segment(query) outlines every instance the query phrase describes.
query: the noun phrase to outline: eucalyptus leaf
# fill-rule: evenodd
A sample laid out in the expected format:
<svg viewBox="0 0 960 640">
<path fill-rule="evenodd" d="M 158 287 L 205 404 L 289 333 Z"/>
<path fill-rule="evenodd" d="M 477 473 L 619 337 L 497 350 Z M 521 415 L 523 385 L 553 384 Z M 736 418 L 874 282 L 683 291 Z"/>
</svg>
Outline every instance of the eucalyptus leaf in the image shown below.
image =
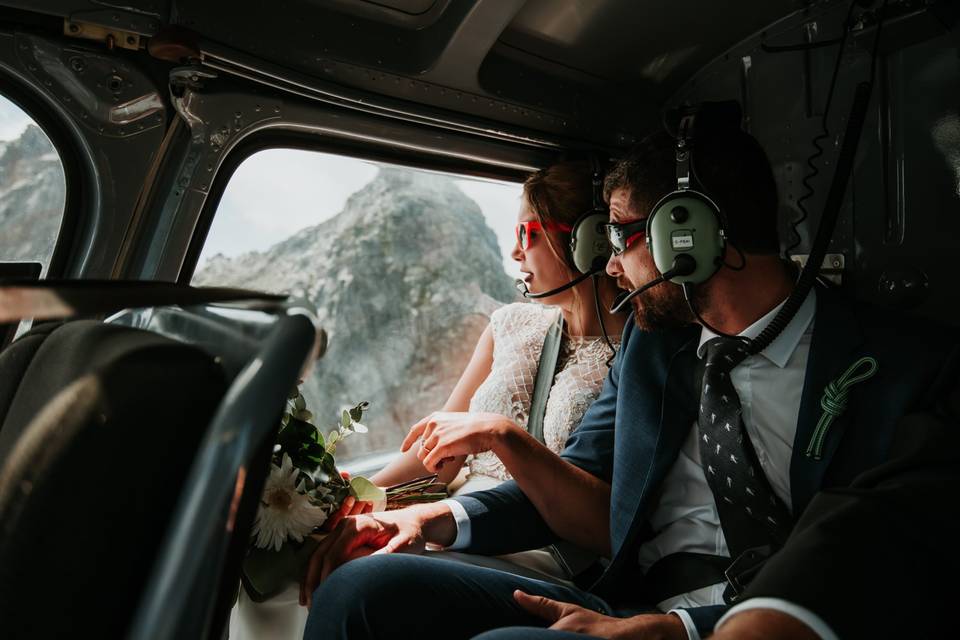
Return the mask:
<svg viewBox="0 0 960 640">
<path fill-rule="evenodd" d="M 362 476 L 355 476 L 350 479 L 350 485 L 353 493 L 356 497 L 358 501 L 366 501 L 373 502 L 373 511 L 381 511 L 385 509 L 386 505 L 386 492 L 366 478 Z"/>
<path fill-rule="evenodd" d="M 350 424 L 351 424 L 352 420 L 349 410 L 343 410 L 341 416 L 341 424 L 343 428 L 349 428 Z"/>
</svg>

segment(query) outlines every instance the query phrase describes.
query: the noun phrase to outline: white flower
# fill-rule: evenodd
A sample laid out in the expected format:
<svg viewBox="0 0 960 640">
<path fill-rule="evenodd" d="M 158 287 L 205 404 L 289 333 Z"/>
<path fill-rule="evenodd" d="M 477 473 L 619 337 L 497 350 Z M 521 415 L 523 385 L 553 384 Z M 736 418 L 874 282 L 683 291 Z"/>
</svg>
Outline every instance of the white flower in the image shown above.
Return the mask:
<svg viewBox="0 0 960 640">
<path fill-rule="evenodd" d="M 322 508 L 313 505 L 308 497 L 299 491 L 296 482 L 298 470 L 293 467 L 292 461 L 288 455 L 284 454 L 279 468 L 272 464 L 253 528 L 257 548 L 274 548 L 278 552 L 289 537 L 299 542 L 316 527 L 322 525 L 328 516 Z"/>
</svg>

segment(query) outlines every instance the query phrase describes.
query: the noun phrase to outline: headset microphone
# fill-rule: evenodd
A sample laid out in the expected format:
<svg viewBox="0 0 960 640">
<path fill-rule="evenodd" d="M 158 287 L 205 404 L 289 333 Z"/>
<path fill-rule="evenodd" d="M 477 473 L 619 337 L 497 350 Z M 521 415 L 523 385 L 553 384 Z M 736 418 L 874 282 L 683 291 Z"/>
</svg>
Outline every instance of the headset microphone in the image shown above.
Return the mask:
<svg viewBox="0 0 960 640">
<path fill-rule="evenodd" d="M 532 299 L 540 299 L 552 296 L 567 290 L 577 285 L 599 272 L 592 270 L 582 274 L 573 280 L 560 287 L 541 293 L 531 293 L 522 279 L 515 279 L 515 287 L 520 291 L 525 298 Z"/>
<path fill-rule="evenodd" d="M 671 268 L 653 280 L 631 291 L 621 294 L 614 302 L 614 306 L 610 309 L 610 313 L 618 313 L 632 299 L 657 285 L 664 283 L 675 277 L 681 277 L 689 275 L 695 272 L 697 268 L 696 261 L 690 256 L 686 254 L 680 254 L 675 257 Z"/>
</svg>

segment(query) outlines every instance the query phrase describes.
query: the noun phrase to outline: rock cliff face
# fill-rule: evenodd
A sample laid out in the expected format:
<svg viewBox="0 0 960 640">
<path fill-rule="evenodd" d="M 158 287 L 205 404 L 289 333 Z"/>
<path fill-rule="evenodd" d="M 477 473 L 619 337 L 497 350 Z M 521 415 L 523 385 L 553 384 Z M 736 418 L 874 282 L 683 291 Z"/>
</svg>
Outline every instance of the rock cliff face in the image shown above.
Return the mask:
<svg viewBox="0 0 960 640">
<path fill-rule="evenodd" d="M 321 427 L 331 422 L 341 407 L 364 399 L 372 402 L 368 417 L 369 434 L 348 439 L 337 454 L 345 458 L 396 448 L 409 427 L 419 418 L 441 407 L 467 362 L 491 311 L 517 297 L 511 278 L 505 274 L 498 245 L 478 206 L 448 178 L 404 169 L 383 168 L 374 180 L 349 198 L 343 211 L 325 222 L 303 230 L 263 252 L 254 252 L 231 258 L 215 255 L 194 275 L 194 284 L 240 286 L 271 291 L 286 291 L 311 301 L 318 308 L 321 324 L 330 336 L 330 346 L 303 391 Z"/>
<path fill-rule="evenodd" d="M 52 254 L 62 219 L 65 199 L 65 181 L 63 169 L 56 151 L 42 130 L 35 125 L 29 125 L 18 139 L 0 143 L 0 261 L 36 260 L 46 263 Z"/>
</svg>

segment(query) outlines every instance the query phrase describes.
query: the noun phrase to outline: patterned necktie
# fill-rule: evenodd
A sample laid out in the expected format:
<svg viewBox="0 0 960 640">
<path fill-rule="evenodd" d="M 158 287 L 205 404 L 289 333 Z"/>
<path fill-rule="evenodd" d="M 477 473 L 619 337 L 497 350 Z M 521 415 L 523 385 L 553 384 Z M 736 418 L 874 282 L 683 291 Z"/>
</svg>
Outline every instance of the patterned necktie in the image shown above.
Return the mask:
<svg viewBox="0 0 960 640">
<path fill-rule="evenodd" d="M 792 527 L 792 519 L 787 508 L 773 491 L 760 465 L 742 420 L 740 400 L 730 379 L 730 371 L 748 356 L 745 342 L 730 338 L 714 338 L 706 344 L 705 367 L 703 371 L 700 411 L 698 420 L 701 463 L 716 503 L 722 527 L 732 558 L 736 558 L 747 549 L 767 545 L 777 548 L 783 544 Z"/>
</svg>

